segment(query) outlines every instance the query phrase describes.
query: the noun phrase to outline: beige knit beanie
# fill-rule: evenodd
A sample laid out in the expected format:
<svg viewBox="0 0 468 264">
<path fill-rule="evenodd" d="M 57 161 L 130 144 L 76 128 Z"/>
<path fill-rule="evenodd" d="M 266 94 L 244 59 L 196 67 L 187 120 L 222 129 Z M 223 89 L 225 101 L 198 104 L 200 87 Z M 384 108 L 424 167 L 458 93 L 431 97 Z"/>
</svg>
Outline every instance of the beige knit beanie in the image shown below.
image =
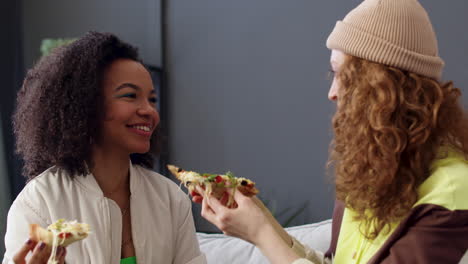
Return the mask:
<svg viewBox="0 0 468 264">
<path fill-rule="evenodd" d="M 444 62 L 438 55 L 437 39 L 427 13 L 417 0 L 365 0 L 347 15 L 342 21 L 338 21 L 334 29 L 328 38 L 326 44 L 329 49 L 336 49 L 348 54 L 371 61 L 391 66 L 412 72 L 438 80 L 441 78 Z"/>
</svg>

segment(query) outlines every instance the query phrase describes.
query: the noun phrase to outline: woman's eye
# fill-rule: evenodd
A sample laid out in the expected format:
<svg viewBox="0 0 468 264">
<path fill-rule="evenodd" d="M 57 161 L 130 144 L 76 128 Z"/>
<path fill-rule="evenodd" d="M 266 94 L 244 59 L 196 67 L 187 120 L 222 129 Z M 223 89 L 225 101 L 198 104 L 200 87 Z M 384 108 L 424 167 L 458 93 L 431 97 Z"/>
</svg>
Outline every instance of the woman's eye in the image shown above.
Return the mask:
<svg viewBox="0 0 468 264">
<path fill-rule="evenodd" d="M 156 104 L 158 100 L 156 97 L 151 97 L 153 98 L 149 98 L 149 101 L 154 104 Z"/>
<path fill-rule="evenodd" d="M 125 97 L 130 98 L 136 98 L 136 94 L 134 93 L 125 93 L 127 94 L 123 94 L 117 97 L 121 98 Z"/>
</svg>

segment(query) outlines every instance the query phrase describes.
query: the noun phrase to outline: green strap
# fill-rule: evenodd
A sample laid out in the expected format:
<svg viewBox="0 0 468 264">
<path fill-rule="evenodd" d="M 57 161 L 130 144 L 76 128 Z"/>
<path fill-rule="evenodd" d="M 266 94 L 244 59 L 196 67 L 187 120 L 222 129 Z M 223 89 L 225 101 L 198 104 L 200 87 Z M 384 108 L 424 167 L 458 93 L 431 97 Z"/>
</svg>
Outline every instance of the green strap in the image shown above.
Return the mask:
<svg viewBox="0 0 468 264">
<path fill-rule="evenodd" d="M 136 256 L 132 256 L 134 257 L 130 257 L 121 259 L 120 264 L 137 264 Z"/>
</svg>

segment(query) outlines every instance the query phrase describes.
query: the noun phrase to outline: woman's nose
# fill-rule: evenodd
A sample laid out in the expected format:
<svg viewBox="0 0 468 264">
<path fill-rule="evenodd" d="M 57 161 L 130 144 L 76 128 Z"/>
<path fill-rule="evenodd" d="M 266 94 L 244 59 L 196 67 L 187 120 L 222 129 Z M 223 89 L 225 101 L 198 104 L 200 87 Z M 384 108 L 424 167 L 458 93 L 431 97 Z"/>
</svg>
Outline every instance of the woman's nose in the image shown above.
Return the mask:
<svg viewBox="0 0 468 264">
<path fill-rule="evenodd" d="M 328 94 L 328 99 L 331 101 L 336 101 L 338 98 L 336 91 L 333 90 L 333 88 L 331 89 L 330 90 Z"/>
<path fill-rule="evenodd" d="M 144 103 L 141 103 L 138 108 L 137 110 L 139 114 L 145 115 L 146 114 L 150 114 L 157 113 L 157 110 L 154 105 L 148 102 Z"/>
<path fill-rule="evenodd" d="M 333 81 L 328 94 L 328 99 L 331 101 L 336 101 L 338 98 L 338 85 L 336 84 L 336 80 L 333 80 Z"/>
</svg>

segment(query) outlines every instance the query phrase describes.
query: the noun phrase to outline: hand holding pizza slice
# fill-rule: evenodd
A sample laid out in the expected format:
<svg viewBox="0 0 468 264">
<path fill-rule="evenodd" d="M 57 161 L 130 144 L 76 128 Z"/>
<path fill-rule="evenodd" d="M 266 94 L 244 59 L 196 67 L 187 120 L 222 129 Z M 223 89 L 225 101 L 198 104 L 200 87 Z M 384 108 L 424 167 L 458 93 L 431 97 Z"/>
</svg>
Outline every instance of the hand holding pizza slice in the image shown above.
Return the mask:
<svg viewBox="0 0 468 264">
<path fill-rule="evenodd" d="M 225 194 L 226 196 L 226 188 L 229 188 L 233 190 L 229 196 L 226 206 L 230 207 L 235 206 L 235 202 L 233 198 L 233 193 L 237 190 L 249 197 L 255 196 L 259 192 L 254 182 L 248 179 L 235 177 L 232 173 L 229 172 L 225 174 L 201 174 L 191 171 L 187 171 L 173 165 L 167 165 L 167 167 L 172 174 L 187 188 L 192 196 L 198 195 L 196 188 L 197 185 L 203 188 L 207 194 L 211 195 L 218 199 L 222 199 Z"/>
<path fill-rule="evenodd" d="M 90 228 L 88 224 L 80 223 L 76 221 L 67 221 L 63 219 L 59 219 L 54 223 L 50 225 L 46 229 L 36 224 L 30 224 L 30 238 L 32 241 L 39 242 L 41 241 L 52 248 L 52 251 L 48 263 L 52 264 L 57 263 L 56 256 L 57 247 L 60 246 L 65 247 L 69 245 L 74 242 L 81 240 L 87 237 L 90 232 Z"/>
</svg>

